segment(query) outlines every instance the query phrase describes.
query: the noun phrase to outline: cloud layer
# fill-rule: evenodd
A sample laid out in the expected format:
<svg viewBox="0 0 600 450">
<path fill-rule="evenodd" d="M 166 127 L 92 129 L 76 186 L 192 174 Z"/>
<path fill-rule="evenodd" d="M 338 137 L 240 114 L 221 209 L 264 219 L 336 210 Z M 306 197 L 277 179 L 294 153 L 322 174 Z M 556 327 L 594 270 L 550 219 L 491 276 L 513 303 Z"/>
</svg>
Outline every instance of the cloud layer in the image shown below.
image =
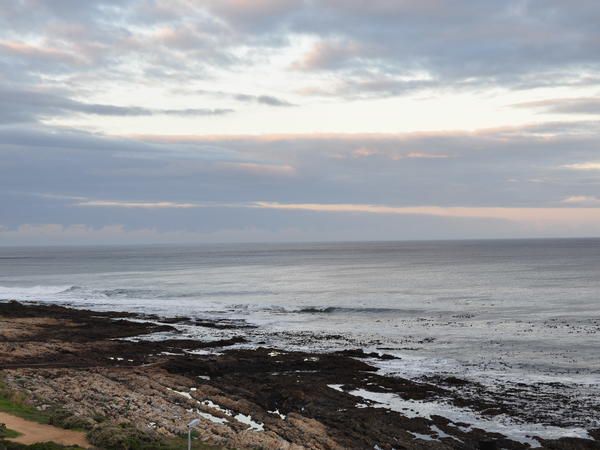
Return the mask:
<svg viewBox="0 0 600 450">
<path fill-rule="evenodd" d="M 157 241 L 375 239 L 598 235 L 600 196 L 600 5 L 597 1 L 523 0 L 369 0 L 204 0 L 15 0 L 0 7 L 0 244 L 63 242 L 110 242 Z"/>
<path fill-rule="evenodd" d="M 596 209 L 600 171 L 592 170 L 598 149 L 597 122 L 574 124 L 559 122 L 542 126 L 462 132 L 441 132 L 383 135 L 147 136 L 127 139 L 102 136 L 71 130 L 11 128 L 0 129 L 0 151 L 3 155 L 0 174 L 1 223 L 5 226 L 4 241 L 23 242 L 14 236 L 23 224 L 34 227 L 58 224 L 65 233 L 72 224 L 82 224 L 91 229 L 119 226 L 129 233 L 150 229 L 172 236 L 178 230 L 185 236 L 198 235 L 198 239 L 209 240 L 224 230 L 239 230 L 238 240 L 250 228 L 249 240 L 266 233 L 273 238 L 285 236 L 292 228 L 294 239 L 314 240 L 335 238 L 334 228 L 339 231 L 337 238 L 396 238 L 590 235 L 600 226 L 600 209 Z"/>
</svg>

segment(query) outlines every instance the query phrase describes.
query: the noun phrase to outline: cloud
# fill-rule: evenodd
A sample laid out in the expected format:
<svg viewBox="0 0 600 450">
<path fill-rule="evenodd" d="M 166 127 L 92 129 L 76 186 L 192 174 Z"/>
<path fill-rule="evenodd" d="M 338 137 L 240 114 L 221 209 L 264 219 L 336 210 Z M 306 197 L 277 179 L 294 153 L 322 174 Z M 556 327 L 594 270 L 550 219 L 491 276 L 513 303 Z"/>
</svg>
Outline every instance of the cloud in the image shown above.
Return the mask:
<svg viewBox="0 0 600 450">
<path fill-rule="evenodd" d="M 383 151 L 368 147 L 359 147 L 351 153 L 354 158 L 365 158 L 375 156 L 379 156 L 397 161 L 405 159 L 446 159 L 450 157 L 448 154 L 431 152 L 413 151 L 398 153 L 393 151 Z"/>
<path fill-rule="evenodd" d="M 459 0 L 450 3 L 437 0 L 376 1 L 340 0 L 305 1 L 301 0 L 213 0 L 204 2 L 131 0 L 125 1 L 100 0 L 62 3 L 30 0 L 10 3 L 0 13 L 0 73 L 10 80 L 42 82 L 49 79 L 70 84 L 117 81 L 133 87 L 142 80 L 195 83 L 198 79 L 213 80 L 234 68 L 249 73 L 267 66 L 279 79 L 288 77 L 290 64 L 311 76 L 308 84 L 338 97 L 402 95 L 413 90 L 438 89 L 476 90 L 483 87 L 517 89 L 553 86 L 598 85 L 600 7 L 597 2 L 583 1 L 575 8 L 560 0 L 534 1 L 509 0 L 504 2 Z M 286 54 L 298 56 L 287 64 L 279 64 L 279 57 Z M 327 89 L 336 84 L 339 89 Z"/>
<path fill-rule="evenodd" d="M 404 154 L 395 156 L 394 159 L 401 159 L 405 158 L 412 159 L 445 159 L 450 157 L 449 155 L 441 153 L 424 152 L 418 151 L 414 151 Z"/>
<path fill-rule="evenodd" d="M 108 200 L 83 200 L 74 204 L 75 206 L 92 207 L 128 208 L 154 209 L 191 208 L 195 208 L 201 206 L 194 203 L 183 203 L 163 201 L 153 202 L 149 202 L 145 201 L 141 202 Z"/>
<path fill-rule="evenodd" d="M 435 209 L 430 214 L 421 209 L 416 212 L 396 213 L 355 211 L 357 205 L 344 205 L 335 211 L 315 210 L 313 205 L 304 205 L 302 209 L 245 208 L 232 210 L 222 218 L 231 220 L 216 227 L 209 223 L 208 227 L 192 226 L 180 223 L 173 228 L 166 228 L 159 224 L 140 223 L 135 225 L 127 225 L 113 222 L 105 225 L 92 225 L 81 223 L 23 223 L 13 227 L 0 225 L 0 245 L 96 244 L 187 243 L 246 242 L 278 242 L 326 240 L 331 241 L 344 241 L 360 239 L 407 239 L 464 238 L 554 236 L 578 236 L 593 235 L 600 224 L 600 208 L 586 208 L 524 209 L 470 212 L 457 210 L 444 211 L 444 215 L 438 215 Z M 204 221 L 221 214 L 217 208 L 209 211 L 204 217 Z M 256 212 L 256 217 L 262 219 L 253 224 L 247 221 L 249 212 Z M 480 218 L 489 215 L 502 216 L 501 219 Z M 187 209 L 182 211 L 186 214 L 197 210 Z M 373 234 L 365 234 L 365 230 L 371 230 Z"/>
<path fill-rule="evenodd" d="M 123 106 L 93 103 L 85 103 L 45 89 L 22 89 L 5 86 L 0 86 L 0 123 L 14 123 L 35 121 L 39 119 L 53 118 L 77 114 L 124 117 L 133 116 L 167 115 L 174 116 L 210 116 L 227 114 L 234 111 L 230 109 L 189 108 L 185 109 L 171 109 L 130 106 Z"/>
<path fill-rule="evenodd" d="M 586 98 L 572 98 L 550 99 L 532 102 L 520 103 L 514 106 L 522 108 L 531 108 L 540 110 L 541 112 L 553 114 L 575 114 L 600 115 L 600 98 Z"/>
<path fill-rule="evenodd" d="M 236 29 L 240 29 L 249 32 L 259 33 L 264 32 L 270 32 L 278 23 L 282 23 L 296 12 L 304 8 L 306 2 L 303 0 L 255 0 L 251 2 L 243 0 L 211 0 L 207 2 L 208 10 L 218 18 L 228 23 Z"/>
<path fill-rule="evenodd" d="M 280 107 L 287 107 L 296 106 L 296 105 L 284 99 L 275 96 L 262 94 L 258 95 L 231 92 L 217 91 L 199 90 L 195 92 L 200 94 L 221 97 L 231 98 L 240 102 L 247 103 L 255 103 L 269 106 Z"/>
<path fill-rule="evenodd" d="M 65 224 L 23 224 L 13 229 L 0 226 L 0 245 L 46 245 L 50 244 L 75 245 L 106 244 L 142 244 L 175 243 L 183 244 L 198 243 L 233 242 L 264 242 L 281 241 L 286 242 L 307 239 L 300 229 L 290 227 L 276 231 L 262 228 L 250 227 L 228 227 L 220 230 L 210 231 L 197 231 L 182 229 L 171 231 L 162 230 L 152 227 L 129 228 L 121 224 L 115 224 L 98 227 L 94 227 L 83 224 L 76 224 L 66 225 Z"/>
<path fill-rule="evenodd" d="M 600 205 L 600 197 L 584 195 L 579 195 L 575 196 L 570 196 L 562 200 L 562 203 L 568 204 L 579 205 L 588 205 L 592 206 L 596 205 Z"/>
<path fill-rule="evenodd" d="M 405 215 L 432 216 L 448 218 L 481 219 L 492 219 L 521 223 L 537 223 L 545 221 L 555 224 L 559 222 L 565 223 L 574 222 L 600 222 L 600 210 L 591 209 L 586 207 L 600 205 L 600 198 L 592 196 L 569 196 L 560 201 L 567 205 L 574 205 L 578 208 L 568 208 L 569 214 L 565 214 L 565 208 L 531 207 L 473 206 L 442 206 L 426 205 L 398 206 L 375 204 L 334 203 L 287 203 L 264 201 L 253 201 L 233 203 L 215 202 L 196 203 L 190 202 L 160 201 L 99 200 L 82 197 L 52 194 L 34 194 L 40 197 L 55 200 L 74 200 L 70 205 L 77 207 L 119 208 L 130 209 L 155 210 L 167 209 L 216 208 L 251 209 L 293 211 L 309 211 L 321 213 L 373 214 L 378 215 Z"/>
<path fill-rule="evenodd" d="M 352 156 L 356 158 L 363 158 L 368 157 L 379 154 L 378 150 L 366 147 L 362 147 L 358 148 L 352 152 Z"/>
<path fill-rule="evenodd" d="M 290 165 L 266 164 L 247 162 L 224 162 L 219 165 L 219 167 L 238 172 L 251 173 L 249 174 L 269 176 L 271 175 L 282 176 L 288 176 L 293 175 L 296 171 L 294 167 Z"/>
<path fill-rule="evenodd" d="M 214 232 L 235 226 L 270 230 L 299 229 L 305 238 L 350 239 L 401 238 L 577 235 L 597 235 L 597 224 L 590 204 L 560 201 L 575 196 L 597 192 L 598 123 L 565 121 L 518 127 L 502 127 L 470 131 L 440 131 L 387 134 L 169 135 L 119 137 L 35 124 L 0 127 L 0 223 L 12 230 L 26 223 L 84 224 L 96 228 L 120 223 L 128 229 L 154 227 L 165 233 L 181 230 Z"/>
<path fill-rule="evenodd" d="M 477 207 L 469 207 L 459 206 L 445 207 L 422 205 L 424 206 L 397 206 L 366 204 L 286 204 L 271 202 L 257 202 L 255 207 L 270 209 L 295 210 L 335 213 L 360 213 L 390 215 L 417 215 L 434 216 L 450 218 L 494 219 L 533 224 L 541 224 L 545 223 L 554 225 L 558 223 L 569 224 L 600 224 L 600 208 L 569 208 L 567 215 L 565 208 L 543 208 Z"/>
<path fill-rule="evenodd" d="M 266 105 L 280 107 L 295 106 L 291 103 L 276 97 L 268 95 L 261 95 L 255 96 L 244 94 L 238 94 L 234 96 L 237 100 L 244 101 L 250 101 Z"/>
<path fill-rule="evenodd" d="M 298 61 L 292 64 L 291 68 L 298 70 L 308 71 L 325 69 L 340 68 L 349 63 L 356 58 L 360 58 L 363 54 L 363 50 L 360 45 L 355 42 L 344 40 L 334 40 L 332 41 L 322 41 L 315 43 L 309 51 Z"/>
<path fill-rule="evenodd" d="M 147 232 L 147 239 L 162 239 L 179 231 L 204 240 L 229 229 L 230 235 L 275 238 L 400 238 L 598 234 L 594 209 L 599 180 L 600 107 L 596 94 L 600 86 L 600 2 L 583 0 L 575 6 L 563 0 L 448 1 L 436 0 L 255 0 L 150 0 L 24 0 L 4 2 L 0 12 L 0 223 L 10 231 L 7 236 L 26 240 L 28 227 L 51 227 L 31 231 L 43 235 L 129 239 Z M 397 128 L 429 131 L 406 133 L 363 133 Z M 522 110 L 498 107 L 500 97 L 515 105 Z M 561 114 L 549 122 L 547 114 Z"/>
<path fill-rule="evenodd" d="M 584 171 L 595 171 L 600 170 L 600 161 L 591 161 L 587 162 L 569 164 L 567 164 L 563 167 L 573 170 Z"/>
<path fill-rule="evenodd" d="M 2 52 L 27 58 L 32 58 L 46 60 L 50 62 L 66 63 L 71 64 L 80 64 L 85 61 L 79 56 L 60 49 L 48 46 L 36 45 L 19 41 L 0 40 L 0 53 Z"/>
<path fill-rule="evenodd" d="M 600 7 L 587 1 L 580 11 L 567 10 L 564 4 L 557 1 L 545 2 L 477 2 L 408 1 L 394 2 L 382 0 L 371 2 L 331 0 L 317 3 L 314 20 L 298 18 L 293 30 L 310 30 L 319 40 L 315 47 L 308 51 L 300 67 L 339 72 L 339 78 L 347 87 L 340 91 L 365 92 L 370 85 L 385 95 L 430 87 L 450 87 L 467 90 L 487 86 L 498 86 L 519 88 L 526 85 L 530 88 L 547 84 L 567 84 L 579 77 L 569 73 L 566 67 L 581 67 L 582 71 L 593 73 L 598 66 L 596 55 L 599 31 L 593 28 L 591 17 L 599 18 Z M 408 78 L 416 72 L 426 76 Z M 555 29 L 561 29 L 564 33 L 556 34 Z"/>
</svg>

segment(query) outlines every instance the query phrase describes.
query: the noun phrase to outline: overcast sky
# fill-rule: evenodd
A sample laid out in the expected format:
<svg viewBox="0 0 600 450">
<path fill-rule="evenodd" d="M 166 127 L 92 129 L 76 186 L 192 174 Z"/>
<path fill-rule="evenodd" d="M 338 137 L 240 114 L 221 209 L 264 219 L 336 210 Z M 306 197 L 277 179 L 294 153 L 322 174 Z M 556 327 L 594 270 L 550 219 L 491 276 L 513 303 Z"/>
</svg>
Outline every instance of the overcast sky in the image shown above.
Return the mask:
<svg viewBox="0 0 600 450">
<path fill-rule="evenodd" d="M 426 239 L 600 236 L 600 2 L 594 0 L 16 0 L 0 4 L 0 245 L 32 244 Z"/>
</svg>

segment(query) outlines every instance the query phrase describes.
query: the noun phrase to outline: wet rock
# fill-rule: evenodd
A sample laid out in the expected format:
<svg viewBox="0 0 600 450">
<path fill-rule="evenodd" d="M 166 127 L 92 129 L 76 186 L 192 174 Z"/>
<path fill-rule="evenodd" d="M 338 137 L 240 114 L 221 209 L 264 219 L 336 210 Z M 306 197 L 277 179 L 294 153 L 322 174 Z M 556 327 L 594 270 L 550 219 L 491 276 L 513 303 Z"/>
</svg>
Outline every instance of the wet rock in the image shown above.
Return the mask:
<svg viewBox="0 0 600 450">
<path fill-rule="evenodd" d="M 189 318 L 155 319 L 159 324 L 139 321 L 143 316 L 74 310 L 68 308 L 0 302 L 0 373 L 7 388 L 24 396 L 31 405 L 53 411 L 60 405 L 65 414 L 56 418 L 65 426 L 80 426 L 87 429 L 104 448 L 122 448 L 127 439 L 154 442 L 186 432 L 185 424 L 193 418 L 200 418 L 199 436 L 203 441 L 228 448 L 304 449 L 392 449 L 463 449 L 496 448 L 523 450 L 529 447 L 500 435 L 434 416 L 430 419 L 408 416 L 351 394 L 358 389 L 419 401 L 441 400 L 494 414 L 507 410 L 490 399 L 483 387 L 454 377 L 416 381 L 382 376 L 365 359 L 389 357 L 357 350 L 324 354 L 284 351 L 272 348 L 244 349 L 226 349 L 247 341 L 243 335 L 208 341 L 177 339 L 149 340 L 140 335 L 166 331 L 175 334 L 176 329 L 164 323 L 184 323 Z M 598 448 L 595 440 L 565 439 L 543 441 L 544 448 L 581 450 Z M 218 349 L 219 353 L 196 352 L 205 349 Z M 243 324 L 226 324 L 243 330 Z"/>
<path fill-rule="evenodd" d="M 562 438 L 555 440 L 542 440 L 543 448 L 551 450 L 600 450 L 600 442 L 593 441 L 573 438 Z"/>
<path fill-rule="evenodd" d="M 335 354 L 346 356 L 358 358 L 371 358 L 383 360 L 388 360 L 401 359 L 401 358 L 388 354 L 381 354 L 374 352 L 367 353 L 362 349 L 348 349 L 346 350 L 339 351 Z"/>
</svg>

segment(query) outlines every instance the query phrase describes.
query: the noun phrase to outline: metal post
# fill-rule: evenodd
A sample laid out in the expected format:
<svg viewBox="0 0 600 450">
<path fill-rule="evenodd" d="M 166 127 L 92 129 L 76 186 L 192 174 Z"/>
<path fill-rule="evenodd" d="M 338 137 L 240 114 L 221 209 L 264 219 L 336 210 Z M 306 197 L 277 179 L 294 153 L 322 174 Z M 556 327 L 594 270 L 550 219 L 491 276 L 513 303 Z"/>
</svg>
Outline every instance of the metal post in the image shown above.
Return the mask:
<svg viewBox="0 0 600 450">
<path fill-rule="evenodd" d="M 188 450 L 191 450 L 191 436 L 192 428 L 197 426 L 200 422 L 200 420 L 199 419 L 195 419 L 188 423 Z"/>
</svg>

